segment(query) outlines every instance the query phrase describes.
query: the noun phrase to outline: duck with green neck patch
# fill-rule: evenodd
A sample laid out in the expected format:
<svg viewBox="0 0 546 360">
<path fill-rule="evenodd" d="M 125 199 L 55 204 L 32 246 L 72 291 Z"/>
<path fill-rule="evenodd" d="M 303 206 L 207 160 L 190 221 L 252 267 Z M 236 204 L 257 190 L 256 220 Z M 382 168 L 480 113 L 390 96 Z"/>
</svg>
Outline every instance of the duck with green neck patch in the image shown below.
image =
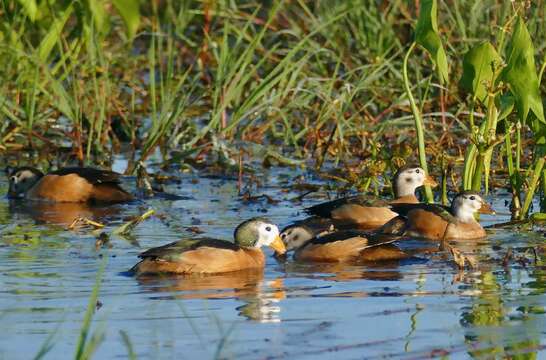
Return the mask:
<svg viewBox="0 0 546 360">
<path fill-rule="evenodd" d="M 180 274 L 211 274 L 253 269 L 262 270 L 265 264 L 265 257 L 261 249 L 262 246 L 269 246 L 282 255 L 285 251 L 285 247 L 279 236 L 279 230 L 277 226 L 264 218 L 253 218 L 241 223 L 234 231 L 234 242 L 209 238 L 186 239 L 148 250 L 138 255 L 142 260 L 130 270 L 136 275 L 169 273 Z"/>
</svg>

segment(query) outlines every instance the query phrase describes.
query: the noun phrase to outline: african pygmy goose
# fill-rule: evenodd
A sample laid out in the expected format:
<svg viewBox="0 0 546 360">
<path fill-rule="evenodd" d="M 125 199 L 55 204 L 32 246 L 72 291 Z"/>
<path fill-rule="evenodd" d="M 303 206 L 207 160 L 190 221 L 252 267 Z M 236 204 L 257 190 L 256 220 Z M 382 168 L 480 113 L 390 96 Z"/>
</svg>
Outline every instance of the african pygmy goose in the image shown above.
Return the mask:
<svg viewBox="0 0 546 360">
<path fill-rule="evenodd" d="M 5 169 L 9 180 L 9 187 L 8 196 L 12 198 L 23 198 L 29 200 L 37 200 L 53 202 L 100 203 L 109 203 L 124 202 L 134 200 L 133 196 L 123 189 L 120 184 L 120 174 L 110 171 L 84 167 L 75 167 L 63 168 L 44 175 L 40 170 L 32 167 L 9 168 Z"/>
</svg>

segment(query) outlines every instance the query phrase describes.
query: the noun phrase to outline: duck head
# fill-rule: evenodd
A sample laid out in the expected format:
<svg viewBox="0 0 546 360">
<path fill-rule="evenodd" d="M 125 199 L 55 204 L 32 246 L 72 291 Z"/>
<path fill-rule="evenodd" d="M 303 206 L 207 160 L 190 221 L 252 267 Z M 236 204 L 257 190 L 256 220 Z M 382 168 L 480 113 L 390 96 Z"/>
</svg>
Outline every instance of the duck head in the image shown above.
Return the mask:
<svg viewBox="0 0 546 360">
<path fill-rule="evenodd" d="M 493 214 L 495 213 L 489 204 L 485 202 L 479 193 L 472 191 L 463 191 L 454 198 L 452 202 L 451 209 L 453 214 L 459 221 L 467 223 L 476 221 L 475 216 L 476 213 L 489 214 Z"/>
<path fill-rule="evenodd" d="M 303 225 L 291 225 L 282 230 L 280 236 L 282 240 L 285 245 L 287 251 L 295 250 L 303 245 L 315 236 L 311 230 L 307 227 Z"/>
<path fill-rule="evenodd" d="M 394 191 L 396 197 L 415 195 L 416 189 L 424 185 L 435 187 L 439 184 L 420 167 L 416 165 L 407 165 L 400 168 L 396 173 L 394 177 Z"/>
<path fill-rule="evenodd" d="M 31 167 L 16 167 L 18 168 L 7 167 L 5 170 L 6 176 L 8 177 L 9 183 L 8 197 L 12 198 L 16 198 L 24 196 L 26 192 L 36 184 L 44 175 L 42 172 L 35 168 Z"/>
<path fill-rule="evenodd" d="M 262 218 L 252 218 L 242 223 L 235 229 L 234 236 L 235 244 L 236 244 L 242 247 L 250 247 L 259 248 L 263 246 L 270 246 L 277 254 L 283 254 L 286 252 L 286 248 L 279 235 L 279 230 L 277 226 L 266 219 Z"/>
</svg>

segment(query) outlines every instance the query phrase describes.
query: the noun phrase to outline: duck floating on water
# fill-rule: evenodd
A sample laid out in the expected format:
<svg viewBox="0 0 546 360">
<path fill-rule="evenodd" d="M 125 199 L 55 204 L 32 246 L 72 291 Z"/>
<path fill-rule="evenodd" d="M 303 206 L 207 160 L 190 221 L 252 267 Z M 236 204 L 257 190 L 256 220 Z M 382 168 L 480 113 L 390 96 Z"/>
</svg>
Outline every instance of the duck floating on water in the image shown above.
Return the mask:
<svg viewBox="0 0 546 360">
<path fill-rule="evenodd" d="M 23 198 L 29 200 L 36 200 L 54 202 L 97 203 L 113 203 L 130 201 L 135 198 L 121 187 L 120 180 L 121 175 L 115 172 L 86 167 L 72 167 L 64 168 L 45 174 L 33 167 L 21 167 L 13 168 L 7 167 L 6 171 L 9 181 L 8 198 Z"/>
<path fill-rule="evenodd" d="M 388 201 L 383 200 L 367 195 L 359 195 L 341 198 L 316 205 L 304 210 L 308 213 L 314 215 L 308 218 L 297 221 L 283 229 L 281 237 L 287 246 L 298 247 L 318 235 L 330 232 L 334 229 L 342 230 L 347 229 L 373 230 L 380 227 L 398 215 L 391 209 L 390 204 L 403 203 L 420 203 L 415 194 L 416 189 L 424 185 L 435 187 L 438 184 L 417 165 L 408 165 L 400 168 L 393 177 L 395 199 Z"/>
<path fill-rule="evenodd" d="M 169 273 L 174 274 L 213 274 L 252 269 L 263 270 L 265 263 L 265 257 L 261 249 L 262 246 L 268 246 L 274 249 L 278 254 L 284 254 L 286 249 L 279 235 L 279 230 L 277 226 L 264 218 L 252 218 L 240 224 L 234 231 L 234 242 L 210 238 L 199 238 L 182 240 L 148 250 L 138 255 L 142 260 L 130 270 L 136 275 Z"/>
<path fill-rule="evenodd" d="M 486 237 L 486 232 L 475 218 L 475 213 L 488 214 L 493 214 L 495 213 L 489 204 L 485 202 L 479 193 L 472 191 L 463 191 L 455 196 L 450 207 L 434 204 L 391 204 L 391 209 L 401 215 L 383 226 L 379 231 L 381 233 L 388 233 L 436 240 L 477 239 Z"/>
<path fill-rule="evenodd" d="M 352 263 L 365 262 L 392 261 L 410 257 L 392 243 L 398 239 L 396 237 L 372 234 L 361 230 L 340 230 L 317 236 L 311 239 L 305 243 L 295 248 L 294 259 L 298 261 L 311 262 L 354 262 Z M 293 248 L 294 246 L 289 244 L 287 247 Z"/>
<path fill-rule="evenodd" d="M 403 203 L 420 203 L 415 194 L 416 189 L 424 185 L 434 187 L 438 185 L 423 169 L 416 165 L 409 165 L 400 168 L 395 174 L 393 179 L 395 198 L 389 201 L 384 201 L 368 195 L 359 195 L 341 198 L 316 205 L 305 209 L 306 213 L 325 218 L 330 218 L 359 228 L 368 230 L 378 228 L 398 215 L 389 207 L 390 204 Z"/>
</svg>

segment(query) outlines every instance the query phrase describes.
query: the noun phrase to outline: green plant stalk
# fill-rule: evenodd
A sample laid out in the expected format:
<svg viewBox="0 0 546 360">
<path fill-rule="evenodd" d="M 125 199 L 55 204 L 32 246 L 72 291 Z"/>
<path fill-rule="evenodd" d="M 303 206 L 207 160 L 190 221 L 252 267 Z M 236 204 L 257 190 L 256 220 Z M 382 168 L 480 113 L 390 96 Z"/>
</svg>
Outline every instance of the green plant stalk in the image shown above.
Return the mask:
<svg viewBox="0 0 546 360">
<path fill-rule="evenodd" d="M 521 131 L 521 125 L 519 121 L 516 125 L 516 164 L 515 162 L 516 171 L 520 172 L 519 171 L 521 168 L 521 156 L 522 152 Z"/>
<path fill-rule="evenodd" d="M 490 93 L 488 96 L 487 107 L 487 118 L 484 124 L 480 128 L 479 134 L 484 143 L 477 146 L 478 150 L 478 154 L 476 157 L 476 163 L 474 172 L 472 178 L 472 182 L 471 189 L 475 191 L 481 191 L 482 174 L 485 178 L 484 182 L 487 193 L 488 189 L 488 184 L 491 158 L 493 149 L 493 145 L 498 115 L 495 103 L 495 94 Z M 475 140 L 479 142 L 480 138 Z"/>
<path fill-rule="evenodd" d="M 473 175 L 475 171 L 476 165 L 476 157 L 478 153 L 478 149 L 473 142 L 468 148 L 465 156 L 463 174 L 463 190 L 470 190 L 472 187 L 472 181 Z"/>
<path fill-rule="evenodd" d="M 410 87 L 407 67 L 409 56 L 417 44 L 413 41 L 405 56 L 403 62 L 403 77 L 406 94 L 410 103 L 414 119 L 415 128 L 417 136 L 418 148 L 420 165 L 428 175 L 428 170 L 426 158 L 423 121 L 421 115 L 417 106 Z M 433 195 L 429 186 L 425 186 L 425 194 L 427 202 L 433 202 Z"/>
<path fill-rule="evenodd" d="M 39 71 L 39 67 L 35 67 L 34 76 L 32 84 L 30 99 L 27 109 L 26 114 L 27 112 L 27 124 L 28 128 L 29 144 L 32 144 L 32 138 L 31 134 L 32 134 L 35 117 L 36 104 L 37 92 L 37 87 Z"/>
<path fill-rule="evenodd" d="M 519 215 L 519 219 L 521 220 L 525 219 L 528 215 L 529 209 L 533 199 L 536 188 L 543 172 L 544 165 L 546 158 L 542 157 L 536 161 L 535 166 L 530 184 L 525 198 L 521 213 Z"/>
<path fill-rule="evenodd" d="M 88 340 L 89 333 L 93 316 L 97 302 L 103 273 L 106 266 L 106 259 L 100 267 L 97 273 L 95 284 L 91 293 L 83 321 L 77 344 L 76 351 L 74 358 L 78 360 L 83 359 L 90 359 L 92 354 L 90 350 L 94 350 L 100 337 L 95 334 Z"/>
<path fill-rule="evenodd" d="M 509 126 L 508 122 L 505 118 L 505 123 L 507 128 L 507 132 L 505 136 L 505 150 L 511 190 L 512 196 L 512 207 L 513 215 L 518 214 L 518 218 L 520 213 L 519 211 L 521 207 L 520 200 L 520 190 L 518 185 L 519 179 L 519 171 L 517 171 L 514 165 L 512 150 L 512 145 L 511 134 L 512 126 Z"/>
<path fill-rule="evenodd" d="M 155 62 L 156 54 L 156 43 L 157 35 L 154 33 L 151 37 L 151 43 L 150 48 L 148 52 L 149 72 L 149 84 L 151 109 L 151 118 L 153 126 L 157 126 L 157 111 L 156 82 L 156 60 Z"/>
<path fill-rule="evenodd" d="M 511 181 L 513 180 L 512 178 L 514 175 L 514 164 L 513 157 L 511 149 L 512 149 L 511 132 L 511 127 L 508 122 L 509 121 L 505 120 L 505 126 L 507 130 L 506 132 L 505 141 L 505 150 L 507 162 L 508 170 Z"/>
<path fill-rule="evenodd" d="M 475 169 L 477 150 L 475 143 L 471 143 L 466 152 L 465 156 L 463 174 L 463 189 L 468 190 L 472 188 L 472 174 L 474 173 Z M 476 101 L 475 95 L 472 99 L 470 106 L 469 122 L 470 124 L 470 132 L 469 137 L 473 136 L 474 129 L 475 127 L 474 112 Z"/>
<path fill-rule="evenodd" d="M 541 212 L 546 212 L 546 170 L 543 170 L 542 175 L 542 181 L 541 179 L 542 185 L 542 197 L 540 206 L 541 208 Z"/>
<path fill-rule="evenodd" d="M 484 168 L 484 163 L 485 157 L 484 155 L 480 150 L 475 161 L 476 165 L 472 179 L 471 189 L 475 191 L 480 191 L 481 189 L 481 185 L 482 175 Z"/>
</svg>

